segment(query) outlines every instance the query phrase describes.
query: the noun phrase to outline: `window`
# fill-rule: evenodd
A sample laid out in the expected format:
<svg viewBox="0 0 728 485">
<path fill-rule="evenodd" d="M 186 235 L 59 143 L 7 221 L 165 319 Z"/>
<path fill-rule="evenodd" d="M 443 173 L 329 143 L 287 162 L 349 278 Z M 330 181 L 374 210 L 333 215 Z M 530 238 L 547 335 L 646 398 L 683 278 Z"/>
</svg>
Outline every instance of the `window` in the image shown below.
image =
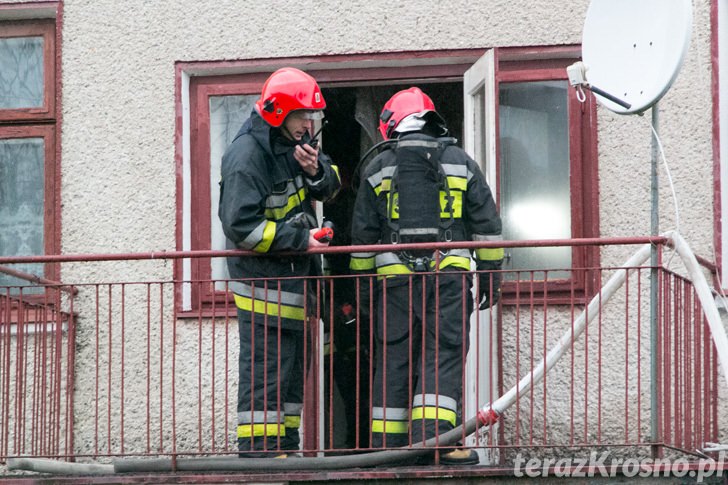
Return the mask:
<svg viewBox="0 0 728 485">
<path fill-rule="evenodd" d="M 501 52 L 496 78 L 498 97 L 498 138 L 500 210 L 504 226 L 504 238 L 508 240 L 536 240 L 598 237 L 598 205 L 593 202 L 597 200 L 596 107 L 592 96 L 588 96 L 584 104 L 579 102 L 567 79 L 565 68 L 575 60 L 565 57 L 542 60 L 515 50 Z M 522 279 L 548 283 L 549 301 L 554 302 L 570 297 L 572 289 L 577 296 L 589 294 L 595 283 L 587 268 L 598 266 L 599 254 L 597 248 L 534 247 L 530 248 L 512 248 L 506 251 L 505 268 L 514 271 L 508 274 L 508 280 Z M 504 288 L 507 295 L 515 290 L 512 284 Z M 523 290 L 530 293 L 531 287 L 523 284 Z M 517 270 L 537 270 L 520 274 Z"/>
<path fill-rule="evenodd" d="M 0 21 L 0 256 L 57 254 L 60 245 L 58 228 L 59 208 L 56 84 L 56 28 L 55 19 Z M 58 281 L 59 275 L 55 265 L 25 264 L 14 266 L 15 270 Z M 0 285 L 24 285 L 29 284 L 20 279 L 0 274 Z M 49 8 L 44 3 L 42 11 Z M 14 16 L 23 15 L 16 11 Z M 4 10 L 0 9 L 0 19 Z"/>
<path fill-rule="evenodd" d="M 596 235 L 597 204 L 582 204 L 596 196 L 595 152 L 590 144 L 595 134 L 593 107 L 580 105 L 567 87 L 565 68 L 580 51 L 574 47 L 536 50 L 487 50 L 492 66 L 477 76 L 488 81 L 477 83 L 472 95 L 468 94 L 467 80 L 482 62 L 483 50 L 385 54 L 378 56 L 334 56 L 318 59 L 294 59 L 240 63 L 237 69 L 245 74 L 213 76 L 215 65 L 178 64 L 179 98 L 178 112 L 190 112 L 180 125 L 181 139 L 189 138 L 189 147 L 178 145 L 180 221 L 179 250 L 223 249 L 225 244 L 217 215 L 219 168 L 222 154 L 250 112 L 265 79 L 273 70 L 286 65 L 301 66 L 316 77 L 327 101 L 326 117 L 330 121 L 323 133 L 323 148 L 339 166 L 344 189 L 334 202 L 319 209 L 328 217 L 345 221 L 336 228 L 344 228 L 352 206 L 351 182 L 359 157 L 380 138 L 375 127 L 380 108 L 394 92 L 417 84 L 430 95 L 455 136 L 481 165 L 511 224 L 506 226 L 506 237 L 533 238 L 533 233 L 518 231 L 523 221 L 519 206 L 538 198 L 551 201 L 561 220 L 558 231 L 538 232 L 540 238 L 555 237 L 564 238 Z M 181 314 L 196 315 L 207 312 L 225 297 L 212 281 L 228 277 L 224 260 L 213 259 L 178 263 L 178 278 L 203 282 L 183 290 Z M 565 270 L 549 274 L 549 284 L 564 291 L 572 289 L 572 266 L 588 263 L 585 250 L 566 250 L 512 253 L 510 263 L 512 269 L 536 263 L 551 268 L 556 263 Z M 536 187 L 518 174 L 535 169 L 545 163 L 549 184 Z M 513 142 L 526 141 L 528 153 L 547 150 L 546 158 L 517 158 Z M 583 276 L 575 285 L 583 290 L 586 285 Z M 533 130 L 540 132 L 538 138 L 528 135 Z M 347 234 L 346 228 L 336 234 Z"/>
</svg>

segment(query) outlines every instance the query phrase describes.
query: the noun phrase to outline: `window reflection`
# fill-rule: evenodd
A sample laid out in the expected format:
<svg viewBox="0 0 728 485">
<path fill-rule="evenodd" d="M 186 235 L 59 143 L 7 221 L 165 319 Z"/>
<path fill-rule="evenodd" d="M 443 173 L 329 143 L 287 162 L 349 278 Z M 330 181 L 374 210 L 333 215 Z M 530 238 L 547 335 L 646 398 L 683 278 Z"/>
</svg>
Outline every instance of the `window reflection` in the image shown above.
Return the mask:
<svg viewBox="0 0 728 485">
<path fill-rule="evenodd" d="M 211 250 L 225 250 L 225 238 L 220 221 L 218 217 L 220 170 L 222 156 L 228 146 L 232 141 L 244 122 L 251 114 L 257 95 L 236 95 L 232 96 L 216 96 L 210 97 L 210 191 L 211 203 Z M 212 269 L 211 274 L 213 280 L 229 278 L 226 262 L 224 258 L 213 258 L 211 262 Z M 217 290 L 225 290 L 224 283 L 217 283 Z"/>
<path fill-rule="evenodd" d="M 44 255 L 44 140 L 40 138 L 0 139 L 0 256 L 27 256 Z M 12 265 L 12 269 L 43 277 L 43 264 L 37 263 Z M 0 286 L 11 285 L 27 286 L 28 282 L 0 273 Z"/>
<path fill-rule="evenodd" d="M 42 107 L 44 103 L 44 80 L 43 37 L 19 37 L 0 39 L 0 98 L 0 108 L 7 109 Z"/>
<path fill-rule="evenodd" d="M 501 210 L 504 238 L 508 240 L 543 239 L 566 239 L 571 237 L 570 167 L 567 98 L 567 81 L 545 81 L 501 84 L 499 113 L 501 164 Z M 571 248 L 513 248 L 508 250 L 510 257 L 507 263 L 510 269 L 550 269 L 571 267 Z M 569 271 L 549 271 L 548 280 L 569 278 Z M 543 278 L 543 273 L 537 273 L 535 277 L 539 279 Z"/>
</svg>

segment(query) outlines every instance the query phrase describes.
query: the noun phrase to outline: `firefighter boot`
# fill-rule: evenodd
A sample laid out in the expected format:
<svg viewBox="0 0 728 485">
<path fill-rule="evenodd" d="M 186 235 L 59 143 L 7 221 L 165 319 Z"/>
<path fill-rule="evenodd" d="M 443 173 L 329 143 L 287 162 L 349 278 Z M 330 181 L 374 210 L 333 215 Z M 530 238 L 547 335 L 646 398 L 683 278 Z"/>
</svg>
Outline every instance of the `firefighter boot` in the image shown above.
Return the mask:
<svg viewBox="0 0 728 485">
<path fill-rule="evenodd" d="M 445 465 L 471 465 L 479 463 L 479 457 L 475 450 L 469 449 L 455 449 L 440 455 L 440 464 Z"/>
</svg>

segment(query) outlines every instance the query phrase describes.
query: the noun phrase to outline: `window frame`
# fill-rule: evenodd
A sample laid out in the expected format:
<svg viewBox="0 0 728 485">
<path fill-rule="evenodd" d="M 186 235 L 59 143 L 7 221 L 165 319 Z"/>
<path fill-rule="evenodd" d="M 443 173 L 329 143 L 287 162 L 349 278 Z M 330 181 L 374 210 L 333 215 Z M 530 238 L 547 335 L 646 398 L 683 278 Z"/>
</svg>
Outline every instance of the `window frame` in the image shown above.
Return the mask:
<svg viewBox="0 0 728 485">
<path fill-rule="evenodd" d="M 60 200 L 60 194 L 58 168 L 56 161 L 56 131 L 54 125 L 44 125 L 16 126 L 0 125 L 0 140 L 31 138 L 43 138 L 44 144 L 44 254 L 58 254 L 59 228 L 59 204 L 54 201 Z M 58 282 L 59 278 L 58 264 L 54 263 L 46 263 L 44 270 L 44 278 Z"/>
<path fill-rule="evenodd" d="M 0 123 L 21 122 L 30 122 L 55 121 L 56 117 L 56 23 L 54 19 L 40 19 L 36 20 L 22 20 L 16 21 L 0 20 L 0 39 L 24 37 L 43 37 L 44 91 L 44 101 L 42 107 L 22 108 L 0 108 Z"/>
<path fill-rule="evenodd" d="M 62 124 L 60 74 L 62 16 L 62 3 L 58 1 L 42 1 L 34 3 L 6 4 L 0 6 L 0 37 L 7 38 L 30 36 L 42 36 L 44 40 L 43 54 L 44 58 L 44 102 L 42 107 L 24 108 L 0 109 L 0 138 L 5 139 L 30 138 L 44 138 L 44 239 L 43 244 L 45 255 L 60 254 L 61 242 L 61 129 Z M 47 263 L 44 267 L 44 278 L 51 281 L 60 281 L 61 276 L 60 265 L 56 263 Z M 46 294 L 27 295 L 27 301 L 44 301 Z"/>
<path fill-rule="evenodd" d="M 567 106 L 569 117 L 570 194 L 571 198 L 571 239 L 599 237 L 598 145 L 596 102 L 593 96 L 587 96 L 584 104 L 578 101 L 575 90 L 569 89 L 567 93 Z M 598 285 L 598 277 L 595 271 L 589 271 L 590 268 L 598 268 L 600 261 L 599 247 L 573 246 L 572 251 L 572 278 L 537 283 L 534 288 L 528 281 L 512 282 L 503 285 L 503 304 L 515 303 L 524 298 L 533 298 L 535 303 L 568 304 L 576 298 L 586 298 L 593 294 Z M 499 112 L 500 83 L 533 82 L 558 80 L 568 82 L 566 67 L 577 60 L 580 50 L 556 49 L 552 51 L 538 48 L 496 48 L 495 91 L 494 100 L 496 113 Z M 500 180 L 501 173 L 499 116 L 496 115 L 496 180 Z M 585 269 L 576 272 L 574 268 Z"/>
<path fill-rule="evenodd" d="M 466 49 L 453 51 L 404 52 L 275 59 L 257 59 L 241 61 L 199 62 L 178 62 L 176 67 L 177 141 L 176 145 L 177 183 L 177 248 L 183 250 L 210 250 L 210 141 L 209 96 L 257 94 L 269 73 L 283 66 L 294 66 L 310 71 L 322 87 L 349 87 L 363 84 L 374 85 L 404 82 L 416 83 L 423 80 L 462 81 L 464 73 L 489 49 Z M 175 260 L 175 276 L 179 281 L 194 282 L 189 288 L 190 294 L 185 297 L 185 285 L 178 285 L 175 308 L 178 317 L 191 318 L 219 316 L 226 307 L 230 316 L 235 314 L 235 305 L 224 305 L 230 296 L 213 290 L 209 259 Z M 495 96 L 496 110 L 499 83 L 513 78 L 513 68 L 526 65 L 538 67 L 536 74 L 519 73 L 519 80 L 539 79 L 544 70 L 554 76 L 557 69 L 561 69 L 560 79 L 567 79 L 563 59 L 575 61 L 580 53 L 580 46 L 554 46 L 534 48 L 496 48 Z M 598 234 L 598 202 L 598 175 L 596 171 L 596 110 L 592 104 L 583 115 L 592 117 L 592 128 L 577 127 L 570 122 L 569 136 L 580 135 L 590 141 L 570 151 L 572 162 L 581 153 L 587 154 L 594 173 L 584 179 L 578 187 L 593 187 L 588 194 L 574 199 L 576 191 L 572 191 L 572 212 L 592 207 L 592 211 L 585 215 L 585 224 L 572 234 L 572 238 Z M 548 303 L 557 303 L 573 294 L 574 284 L 569 283 L 549 283 Z M 599 262 L 598 251 L 576 248 L 572 268 L 578 261 L 590 266 Z M 577 292 L 589 291 L 592 285 L 583 278 L 576 283 Z M 504 301 L 514 301 L 519 295 L 506 291 Z M 577 111 L 581 120 L 582 108 L 570 102 L 570 111 Z M 572 226 L 579 220 L 580 216 L 572 218 Z M 496 171 L 500 163 L 496 158 Z"/>
</svg>

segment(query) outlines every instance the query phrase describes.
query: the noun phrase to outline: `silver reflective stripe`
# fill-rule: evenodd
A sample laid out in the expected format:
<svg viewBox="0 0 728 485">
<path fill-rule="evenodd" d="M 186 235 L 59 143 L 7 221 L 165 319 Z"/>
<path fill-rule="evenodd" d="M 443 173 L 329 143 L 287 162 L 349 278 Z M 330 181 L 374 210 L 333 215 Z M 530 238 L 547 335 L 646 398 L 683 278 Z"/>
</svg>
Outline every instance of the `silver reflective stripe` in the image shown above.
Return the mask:
<svg viewBox="0 0 728 485">
<path fill-rule="evenodd" d="M 386 420 L 394 420 L 401 421 L 408 420 L 409 416 L 409 410 L 406 408 L 391 408 L 387 407 L 386 410 Z M 378 419 L 380 420 L 385 419 L 385 408 L 379 407 L 372 407 L 372 419 Z"/>
<path fill-rule="evenodd" d="M 265 229 L 269 221 L 265 220 L 260 224 L 242 241 L 237 245 L 243 249 L 253 249 L 263 238 Z"/>
<path fill-rule="evenodd" d="M 445 256 L 459 256 L 467 258 L 470 258 L 470 251 L 467 249 L 452 249 L 445 254 Z"/>
<path fill-rule="evenodd" d="M 375 257 L 376 253 L 372 252 L 358 252 L 354 253 L 351 253 L 351 257 L 355 258 L 364 259 Z"/>
<path fill-rule="evenodd" d="M 376 255 L 375 259 L 375 263 L 377 267 L 386 266 L 396 264 L 403 264 L 402 260 L 398 256 L 393 253 L 389 252 L 390 253 L 381 253 Z"/>
<path fill-rule="evenodd" d="M 435 235 L 439 234 L 439 228 L 409 228 L 407 229 L 400 229 L 399 234 L 402 235 Z"/>
<path fill-rule="evenodd" d="M 303 294 L 296 293 L 280 290 L 276 288 L 270 288 L 270 282 L 268 291 L 265 288 L 265 282 L 259 282 L 255 287 L 255 294 L 253 294 L 253 287 L 249 284 L 238 281 L 232 281 L 229 285 L 230 290 L 239 295 L 268 302 L 280 303 L 285 305 L 303 307 L 304 303 L 304 298 Z M 274 287 L 277 284 L 273 283 Z"/>
<path fill-rule="evenodd" d="M 454 164 L 442 164 L 443 170 L 446 175 L 460 177 L 469 180 L 472 178 L 473 174 L 466 165 Z"/>
<path fill-rule="evenodd" d="M 395 167 L 391 166 L 383 168 L 379 171 L 372 175 L 367 179 L 372 187 L 376 187 L 381 184 L 384 178 L 391 178 L 395 171 Z"/>
<path fill-rule="evenodd" d="M 421 393 L 413 397 L 413 407 L 428 406 L 435 406 L 441 408 L 457 411 L 457 403 L 455 399 L 443 395 L 429 394 L 422 395 Z"/>
<path fill-rule="evenodd" d="M 320 179 L 315 181 L 311 178 L 310 177 L 306 177 L 307 184 L 311 187 L 315 187 L 323 183 L 326 179 L 325 177 L 321 177 Z"/>
<path fill-rule="evenodd" d="M 281 421 L 279 421 L 279 413 L 276 411 L 245 411 L 237 413 L 238 424 L 256 424 L 269 423 L 273 424 L 281 422 L 284 418 L 283 413 L 280 413 L 280 417 Z"/>
<path fill-rule="evenodd" d="M 303 407 L 303 403 L 284 403 L 283 407 L 284 409 L 284 413 L 289 416 L 292 415 L 300 415 Z"/>
<path fill-rule="evenodd" d="M 473 234 L 471 238 L 475 241 L 502 241 L 503 239 L 502 235 L 489 235 Z"/>
<path fill-rule="evenodd" d="M 375 264 L 377 268 L 393 265 L 402 264 L 406 263 L 394 253 L 380 253 L 375 258 Z M 467 249 L 452 249 L 442 255 L 442 260 L 446 257 L 458 256 L 470 259 L 470 251 Z M 435 260 L 434 252 L 431 259 Z"/>
<path fill-rule="evenodd" d="M 303 179 L 301 175 L 297 175 L 293 181 L 291 180 L 287 181 L 286 185 L 285 192 L 272 195 L 267 197 L 265 205 L 267 209 L 274 209 L 286 206 L 290 197 L 298 192 L 303 184 Z"/>
<path fill-rule="evenodd" d="M 435 148 L 440 148 L 440 143 L 435 141 L 413 140 L 402 140 L 397 143 L 397 147 L 416 147 Z"/>
</svg>

